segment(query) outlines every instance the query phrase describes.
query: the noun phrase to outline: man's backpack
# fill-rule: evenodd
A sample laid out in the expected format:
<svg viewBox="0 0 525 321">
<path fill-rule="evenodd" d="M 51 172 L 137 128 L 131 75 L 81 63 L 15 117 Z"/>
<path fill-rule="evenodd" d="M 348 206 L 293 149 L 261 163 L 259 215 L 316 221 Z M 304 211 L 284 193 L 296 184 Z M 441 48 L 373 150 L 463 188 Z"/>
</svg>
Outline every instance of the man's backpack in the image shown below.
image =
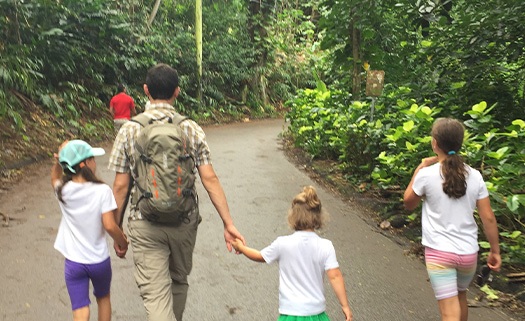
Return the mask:
<svg viewBox="0 0 525 321">
<path fill-rule="evenodd" d="M 189 139 L 180 125 L 186 118 L 176 113 L 172 118 L 168 116 L 158 119 L 153 119 L 143 114 L 133 117 L 132 121 L 139 123 L 142 128 L 135 143 L 133 176 L 137 189 L 133 197 L 132 202 L 146 219 L 153 222 L 169 224 L 178 224 L 189 221 L 189 216 L 197 204 L 197 197 L 195 189 L 195 177 L 194 173 L 195 163 L 189 151 Z"/>
</svg>

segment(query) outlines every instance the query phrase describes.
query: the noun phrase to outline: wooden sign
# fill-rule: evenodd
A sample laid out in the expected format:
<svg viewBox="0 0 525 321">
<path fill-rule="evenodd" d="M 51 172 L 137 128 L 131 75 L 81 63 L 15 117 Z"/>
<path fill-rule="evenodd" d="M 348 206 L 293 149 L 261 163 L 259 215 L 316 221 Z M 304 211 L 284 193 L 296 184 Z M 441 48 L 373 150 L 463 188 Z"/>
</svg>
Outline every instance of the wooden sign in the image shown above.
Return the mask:
<svg viewBox="0 0 525 321">
<path fill-rule="evenodd" d="M 368 70 L 367 72 L 366 85 L 366 94 L 367 96 L 376 97 L 381 96 L 384 85 L 384 80 L 385 72 L 382 70 Z"/>
</svg>

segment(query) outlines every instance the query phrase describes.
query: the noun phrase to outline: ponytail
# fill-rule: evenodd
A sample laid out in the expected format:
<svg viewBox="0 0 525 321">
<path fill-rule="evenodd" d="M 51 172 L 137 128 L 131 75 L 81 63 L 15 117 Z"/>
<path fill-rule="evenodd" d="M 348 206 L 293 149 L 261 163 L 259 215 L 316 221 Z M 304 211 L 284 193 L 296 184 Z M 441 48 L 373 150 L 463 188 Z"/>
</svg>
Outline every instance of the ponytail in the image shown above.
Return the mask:
<svg viewBox="0 0 525 321">
<path fill-rule="evenodd" d="M 458 154 L 463 142 L 465 128 L 459 121 L 451 118 L 439 118 L 434 123 L 432 130 L 432 136 L 435 140 L 440 150 L 447 154 L 446 159 L 441 163 L 441 167 L 443 178 L 442 188 L 444 193 L 453 198 L 459 198 L 465 195 L 467 186 L 466 179 L 467 169 L 462 157 Z"/>
<path fill-rule="evenodd" d="M 459 198 L 465 195 L 467 187 L 466 178 L 467 173 L 467 169 L 460 155 L 454 154 L 455 155 L 450 155 L 441 163 L 441 167 L 444 180 L 442 185 L 444 193 L 453 198 Z"/>
</svg>

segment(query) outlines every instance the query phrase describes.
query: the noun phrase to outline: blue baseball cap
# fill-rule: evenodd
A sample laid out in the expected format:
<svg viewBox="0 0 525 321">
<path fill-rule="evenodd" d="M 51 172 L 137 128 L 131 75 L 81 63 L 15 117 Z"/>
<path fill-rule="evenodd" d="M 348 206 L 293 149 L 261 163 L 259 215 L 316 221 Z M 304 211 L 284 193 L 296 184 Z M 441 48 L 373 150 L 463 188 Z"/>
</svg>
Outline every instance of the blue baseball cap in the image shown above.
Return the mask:
<svg viewBox="0 0 525 321">
<path fill-rule="evenodd" d="M 89 158 L 96 156 L 101 156 L 105 154 L 105 150 L 102 148 L 92 148 L 89 144 L 82 140 L 71 140 L 60 150 L 59 155 L 59 162 L 63 168 L 66 168 L 73 173 L 77 173 L 75 172 L 74 167 L 79 164 L 83 161 Z"/>
</svg>

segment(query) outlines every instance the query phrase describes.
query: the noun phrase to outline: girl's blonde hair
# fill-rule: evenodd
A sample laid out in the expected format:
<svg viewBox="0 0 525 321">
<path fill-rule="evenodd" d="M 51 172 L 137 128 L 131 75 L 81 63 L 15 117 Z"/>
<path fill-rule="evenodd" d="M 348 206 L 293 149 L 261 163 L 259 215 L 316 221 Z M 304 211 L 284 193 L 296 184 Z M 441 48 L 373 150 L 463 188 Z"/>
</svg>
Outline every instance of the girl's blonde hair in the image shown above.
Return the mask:
<svg viewBox="0 0 525 321">
<path fill-rule="evenodd" d="M 295 196 L 292 202 L 292 206 L 288 213 L 288 223 L 291 228 L 297 231 L 312 229 L 319 229 L 323 227 L 327 219 L 327 214 L 322 210 L 322 206 L 315 189 L 311 186 L 304 187 L 302 192 Z"/>
</svg>

